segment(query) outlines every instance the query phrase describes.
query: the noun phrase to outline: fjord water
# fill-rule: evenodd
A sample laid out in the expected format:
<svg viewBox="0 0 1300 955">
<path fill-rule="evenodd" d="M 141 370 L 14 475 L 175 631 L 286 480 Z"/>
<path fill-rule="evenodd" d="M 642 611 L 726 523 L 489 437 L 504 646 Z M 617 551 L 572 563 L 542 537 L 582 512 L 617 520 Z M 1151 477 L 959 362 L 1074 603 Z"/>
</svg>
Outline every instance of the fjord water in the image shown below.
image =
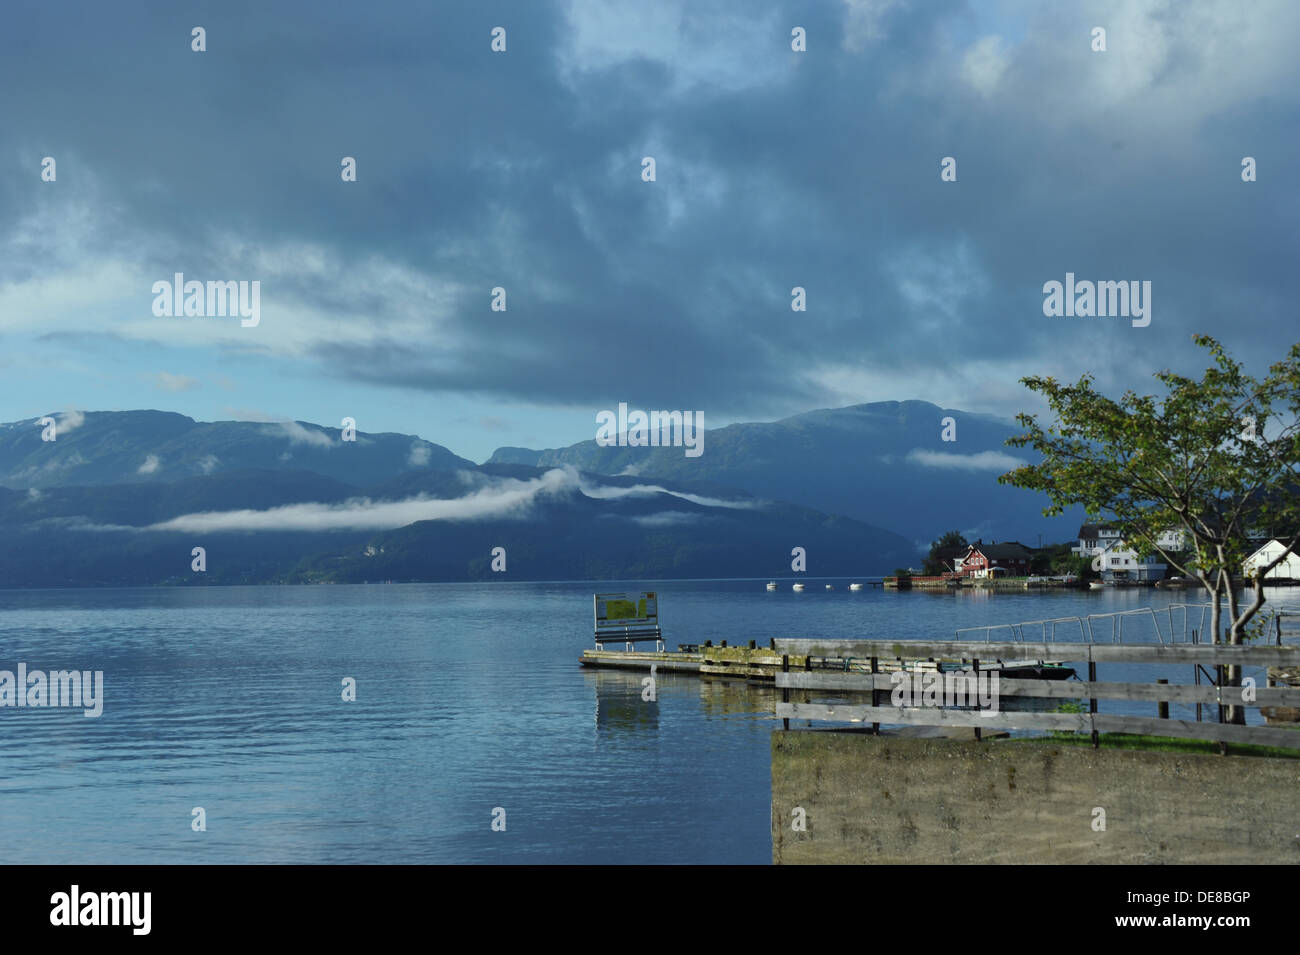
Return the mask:
<svg viewBox="0 0 1300 955">
<path fill-rule="evenodd" d="M 0 708 L 0 859 L 23 863 L 422 863 L 426 862 L 765 863 L 771 861 L 769 746 L 775 690 L 660 673 L 655 702 L 642 701 L 641 674 L 584 671 L 576 660 L 591 641 L 592 592 L 656 588 L 668 644 L 799 636 L 951 639 L 956 628 L 1200 601 L 1195 591 L 1111 590 L 1100 592 L 998 593 L 848 592 L 847 581 L 809 581 L 806 593 L 765 592 L 762 581 L 426 584 L 353 586 L 0 591 L 0 668 L 103 670 L 105 708 L 97 720 L 68 709 Z M 1300 592 L 1275 589 L 1269 603 L 1300 610 Z M 1125 639 L 1154 639 L 1150 625 L 1126 623 Z M 193 807 L 206 810 L 206 832 L 191 830 Z M 341 681 L 357 680 L 357 701 L 343 702 Z M 496 807 L 506 809 L 506 831 L 490 828 Z"/>
</svg>

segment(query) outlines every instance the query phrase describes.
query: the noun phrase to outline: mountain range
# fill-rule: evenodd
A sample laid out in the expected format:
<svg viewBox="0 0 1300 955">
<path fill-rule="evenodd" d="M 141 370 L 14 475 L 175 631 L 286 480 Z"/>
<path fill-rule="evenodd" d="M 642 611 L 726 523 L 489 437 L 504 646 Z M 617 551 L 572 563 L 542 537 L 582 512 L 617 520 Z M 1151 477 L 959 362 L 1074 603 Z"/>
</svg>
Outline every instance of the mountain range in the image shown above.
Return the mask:
<svg viewBox="0 0 1300 955">
<path fill-rule="evenodd" d="M 632 474 L 645 479 L 676 479 L 739 488 L 758 495 L 848 516 L 899 533 L 921 546 L 950 529 L 960 529 L 969 539 L 1020 539 L 1032 545 L 1041 534 L 1044 541 L 1069 539 L 1081 522 L 1082 510 L 1051 518 L 1042 517 L 1042 496 L 996 483 L 997 476 L 1032 460 L 1029 452 L 1008 450 L 1005 439 L 1022 431 L 1013 421 L 912 401 L 874 403 L 808 412 L 770 423 L 735 424 L 706 432 L 703 454 L 689 458 L 680 447 L 600 447 L 594 439 L 559 449 L 499 448 L 489 461 L 546 467 L 566 464 L 598 474 Z"/>
<path fill-rule="evenodd" d="M 0 425 L 0 585 L 14 587 L 511 579 L 638 579 L 790 576 L 793 548 L 803 548 L 811 576 L 870 576 L 918 562 L 926 539 L 948 529 L 1053 533 L 1038 500 L 994 480 L 1016 462 L 1000 448 L 1012 429 L 1007 423 L 914 401 L 811 412 L 774 423 L 734 425 L 706 432 L 703 455 L 687 458 L 680 448 L 602 447 L 591 441 L 556 450 L 500 449 L 481 466 L 416 435 L 353 432 L 298 421 L 204 422 L 163 411 L 71 412 Z M 943 418 L 955 427 L 956 442 L 939 437 Z"/>
</svg>

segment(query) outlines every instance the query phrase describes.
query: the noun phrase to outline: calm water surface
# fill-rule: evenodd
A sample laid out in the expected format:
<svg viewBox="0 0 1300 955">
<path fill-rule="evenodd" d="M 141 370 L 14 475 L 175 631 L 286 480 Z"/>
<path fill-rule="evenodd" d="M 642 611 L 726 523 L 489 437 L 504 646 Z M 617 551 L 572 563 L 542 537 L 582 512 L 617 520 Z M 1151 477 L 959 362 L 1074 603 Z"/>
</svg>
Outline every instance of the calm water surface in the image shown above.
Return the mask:
<svg viewBox="0 0 1300 955">
<path fill-rule="evenodd" d="M 459 584 L 49 591 L 0 591 L 0 668 L 104 670 L 104 712 L 98 720 L 64 709 L 0 708 L 0 860 L 18 863 L 470 862 L 605 863 L 768 863 L 771 857 L 769 749 L 774 691 L 660 674 L 657 703 L 642 702 L 640 675 L 583 671 L 576 660 L 590 641 L 592 592 L 656 587 L 669 644 L 795 636 L 950 638 L 956 628 L 1199 601 L 1196 592 L 1130 591 L 984 594 L 849 592 L 843 580 L 829 593 L 811 579 L 807 593 L 765 593 L 761 580 L 595 584 Z M 1300 591 L 1276 590 L 1270 601 L 1300 610 Z M 1126 639 L 1152 638 L 1150 623 L 1126 623 Z M 342 678 L 357 679 L 358 701 L 341 701 Z M 207 832 L 191 831 L 191 809 L 206 809 Z M 506 832 L 490 830 L 493 808 L 506 809 Z M 1119 667 L 1102 678 L 1126 679 Z"/>
</svg>

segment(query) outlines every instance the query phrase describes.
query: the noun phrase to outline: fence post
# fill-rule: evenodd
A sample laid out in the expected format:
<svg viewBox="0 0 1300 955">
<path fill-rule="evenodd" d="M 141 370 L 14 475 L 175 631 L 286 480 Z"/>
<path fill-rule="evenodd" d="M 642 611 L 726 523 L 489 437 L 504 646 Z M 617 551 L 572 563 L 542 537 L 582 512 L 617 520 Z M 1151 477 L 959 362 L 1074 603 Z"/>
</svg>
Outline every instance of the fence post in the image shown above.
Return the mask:
<svg viewBox="0 0 1300 955">
<path fill-rule="evenodd" d="M 879 705 L 879 692 L 875 684 L 876 676 L 878 672 L 878 658 L 873 655 L 870 659 L 870 665 L 872 677 L 872 706 L 875 707 Z M 878 736 L 880 732 L 880 722 L 873 722 L 872 726 L 873 734 Z"/>
<path fill-rule="evenodd" d="M 783 654 L 782 659 L 782 672 L 788 674 L 789 672 L 789 654 Z M 782 687 L 782 702 L 789 704 L 789 686 Z M 787 717 L 783 719 L 783 730 L 789 731 L 789 719 Z"/>
<path fill-rule="evenodd" d="M 973 671 L 977 685 L 978 687 L 979 664 L 979 658 L 973 658 Z M 976 726 L 974 729 L 974 736 L 976 741 L 982 741 L 982 732 L 980 727 Z"/>
<path fill-rule="evenodd" d="M 1089 671 L 1089 680 L 1090 684 L 1095 683 L 1097 678 L 1095 661 L 1089 659 L 1088 667 Z M 1091 733 L 1091 739 L 1094 749 L 1099 749 L 1099 734 L 1095 727 L 1095 722 Z M 1089 703 L 1089 712 L 1094 716 L 1097 712 L 1097 701 L 1095 697 L 1091 697 Z"/>
<path fill-rule="evenodd" d="M 1169 719 L 1169 704 L 1167 700 L 1160 700 L 1158 703 L 1158 717 L 1162 719 Z M 1161 678 L 1156 681 L 1158 685 L 1168 685 L 1168 678 Z"/>
<path fill-rule="evenodd" d="M 1194 686 L 1201 686 L 1201 667 L 1198 663 L 1193 663 Z M 1196 704 L 1196 718 L 1197 722 L 1202 721 L 1202 709 L 1203 705 L 1199 700 Z M 1196 631 L 1193 631 L 1193 635 L 1195 636 Z"/>
<path fill-rule="evenodd" d="M 1216 684 L 1219 689 L 1217 695 L 1220 701 L 1218 707 L 1219 723 L 1224 723 L 1226 718 L 1226 712 L 1224 704 L 1222 702 L 1222 691 L 1225 681 L 1225 666 L 1219 663 L 1216 667 Z M 1219 740 L 1219 749 L 1220 755 L 1228 756 L 1228 745 L 1226 741 Z"/>
</svg>

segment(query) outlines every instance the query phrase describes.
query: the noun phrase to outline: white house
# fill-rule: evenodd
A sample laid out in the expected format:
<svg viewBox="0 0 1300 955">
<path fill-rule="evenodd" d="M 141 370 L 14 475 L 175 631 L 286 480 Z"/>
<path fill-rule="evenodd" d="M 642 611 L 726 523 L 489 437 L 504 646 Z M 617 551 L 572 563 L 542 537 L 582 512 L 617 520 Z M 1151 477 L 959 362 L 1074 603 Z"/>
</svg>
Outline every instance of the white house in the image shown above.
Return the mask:
<svg viewBox="0 0 1300 955">
<path fill-rule="evenodd" d="M 1287 554 L 1281 561 L 1265 575 L 1265 580 L 1284 579 L 1300 580 L 1300 556 L 1293 551 L 1288 553 L 1286 547 L 1278 539 L 1271 539 L 1247 558 L 1243 564 L 1243 574 L 1248 577 L 1253 576 L 1255 569 L 1267 563 L 1282 554 Z"/>
<path fill-rule="evenodd" d="M 1079 545 L 1071 549 L 1073 553 L 1094 558 L 1094 566 L 1105 580 L 1151 581 L 1163 579 L 1166 575 L 1167 566 L 1155 554 L 1143 559 L 1136 551 L 1126 546 L 1117 529 L 1108 525 L 1084 524 L 1079 529 Z M 1158 539 L 1159 545 L 1169 550 L 1180 549 L 1183 538 L 1181 531 L 1163 531 Z"/>
</svg>

